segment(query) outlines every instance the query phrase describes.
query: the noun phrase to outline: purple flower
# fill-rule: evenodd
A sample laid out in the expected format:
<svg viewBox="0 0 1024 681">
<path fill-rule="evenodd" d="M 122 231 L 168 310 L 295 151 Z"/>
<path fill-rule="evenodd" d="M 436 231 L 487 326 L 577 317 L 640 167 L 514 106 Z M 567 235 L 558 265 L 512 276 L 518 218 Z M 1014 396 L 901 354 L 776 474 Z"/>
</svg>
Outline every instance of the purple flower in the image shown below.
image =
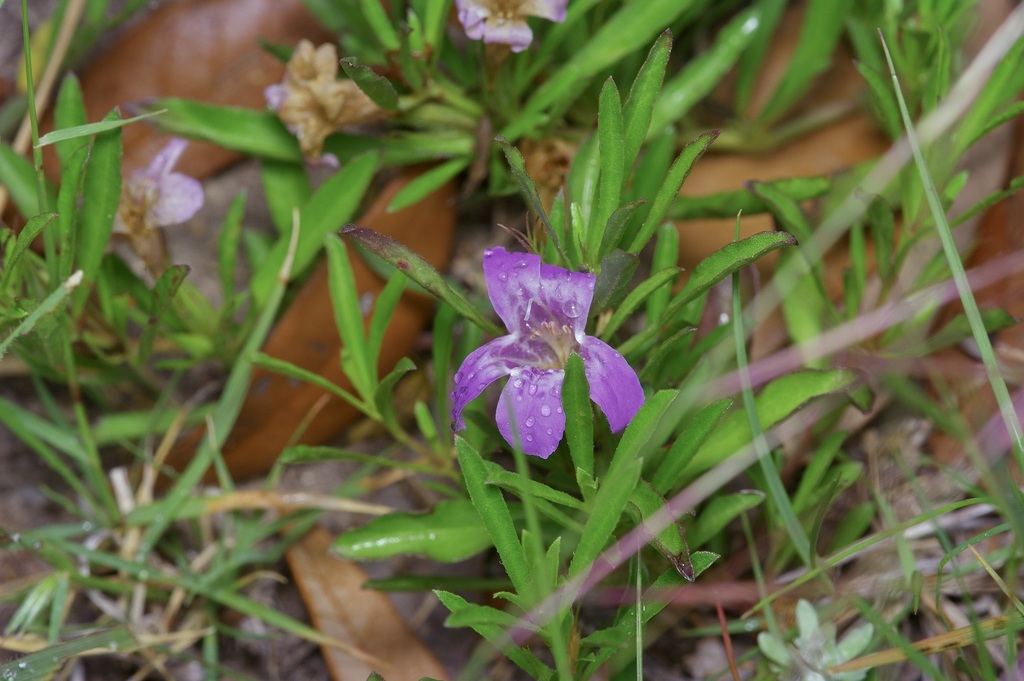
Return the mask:
<svg viewBox="0 0 1024 681">
<path fill-rule="evenodd" d="M 203 205 L 204 199 L 201 183 L 194 178 L 171 171 L 187 146 L 187 141 L 174 137 L 152 160 L 146 168 L 133 172 L 125 182 L 118 212 L 115 218 L 114 231 L 123 234 L 142 234 L 157 228 L 181 223 L 190 219 Z"/>
<path fill-rule="evenodd" d="M 160 275 L 168 265 L 167 249 L 163 234 L 158 228 L 185 222 L 191 218 L 204 204 L 202 184 L 194 178 L 171 171 L 189 143 L 179 138 L 173 138 L 152 160 L 146 168 L 134 171 L 125 181 L 113 227 L 114 233 L 127 242 L 154 275 Z"/>
<path fill-rule="evenodd" d="M 503 247 L 486 250 L 483 265 L 489 298 L 510 334 L 490 341 L 470 354 L 455 375 L 452 414 L 454 430 L 466 428 L 461 414 L 466 405 L 497 379 L 510 376 L 498 400 L 496 419 L 500 433 L 513 446 L 517 439 L 525 453 L 546 458 L 554 452 L 565 431 L 565 417 L 560 397 L 566 361 L 572 352 L 582 357 L 592 399 L 603 410 L 614 433 L 625 428 L 643 404 L 644 394 L 638 378 L 623 356 L 601 340 L 584 334 L 596 280 L 593 274 L 569 271 L 555 266 L 542 264 L 539 255 L 507 252 Z"/>
<path fill-rule="evenodd" d="M 532 32 L 526 21 L 526 16 L 536 16 L 560 23 L 565 20 L 568 0 L 456 0 L 459 20 L 462 24 L 469 38 L 487 43 L 504 43 L 510 45 L 513 52 L 522 52 L 532 41 Z"/>
</svg>

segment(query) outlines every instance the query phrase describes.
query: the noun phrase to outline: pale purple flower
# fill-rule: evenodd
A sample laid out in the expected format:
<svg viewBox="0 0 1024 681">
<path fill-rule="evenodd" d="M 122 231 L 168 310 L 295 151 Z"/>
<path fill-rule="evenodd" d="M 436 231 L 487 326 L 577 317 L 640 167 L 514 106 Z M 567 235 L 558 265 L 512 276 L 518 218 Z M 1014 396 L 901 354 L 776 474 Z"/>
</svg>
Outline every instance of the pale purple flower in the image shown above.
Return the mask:
<svg viewBox="0 0 1024 681">
<path fill-rule="evenodd" d="M 202 185 L 197 179 L 171 171 L 187 146 L 187 141 L 179 138 L 173 138 L 152 160 L 146 168 L 133 172 L 124 183 L 119 209 L 114 221 L 114 231 L 122 234 L 140 235 L 159 227 L 169 226 L 187 221 L 202 207 L 204 200 Z"/>
<path fill-rule="evenodd" d="M 568 0 L 456 0 L 459 20 L 462 24 L 468 37 L 474 40 L 481 40 L 485 43 L 504 43 L 510 45 L 512 52 L 522 52 L 532 41 L 532 32 L 526 21 L 526 16 L 534 16 L 561 23 L 565 20 Z"/>
<path fill-rule="evenodd" d="M 596 278 L 593 274 L 570 271 L 543 263 L 537 254 L 508 253 L 503 247 L 486 250 L 483 265 L 489 299 L 510 334 L 491 341 L 470 353 L 455 376 L 452 413 L 454 430 L 465 428 L 461 411 L 491 383 L 504 376 L 510 377 L 499 397 L 496 414 L 498 429 L 509 444 L 519 443 L 525 453 L 546 458 L 555 451 L 564 433 L 565 419 L 561 398 L 565 363 L 573 352 L 582 358 L 591 398 L 603 410 L 614 433 L 626 427 L 643 404 L 644 394 L 637 375 L 620 353 L 599 339 L 585 334 Z"/>
</svg>

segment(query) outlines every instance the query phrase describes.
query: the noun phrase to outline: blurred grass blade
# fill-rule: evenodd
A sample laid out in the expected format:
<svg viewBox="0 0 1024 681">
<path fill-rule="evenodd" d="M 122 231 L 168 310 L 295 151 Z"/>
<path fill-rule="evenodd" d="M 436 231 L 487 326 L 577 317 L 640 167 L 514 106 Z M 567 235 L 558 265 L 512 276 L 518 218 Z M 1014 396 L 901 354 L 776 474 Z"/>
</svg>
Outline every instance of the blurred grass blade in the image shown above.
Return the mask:
<svg viewBox="0 0 1024 681">
<path fill-rule="evenodd" d="M 693 106 L 705 98 L 721 81 L 724 75 L 729 72 L 757 33 L 760 26 L 760 10 L 755 7 L 740 13 L 723 28 L 712 45 L 687 62 L 685 66 L 665 84 L 654 107 L 647 134 L 654 136 L 666 127 L 680 120 L 688 114 Z"/>
<path fill-rule="evenodd" d="M 302 163 L 303 159 L 296 139 L 273 112 L 208 104 L 183 99 L 169 98 L 154 102 L 151 106 L 152 110 L 162 110 L 167 112 L 157 120 L 158 127 L 166 132 L 209 142 L 236 151 L 264 158 Z"/>
<path fill-rule="evenodd" d="M 925 189 L 925 194 L 942 247 L 988 378 L 1000 410 L 1001 415 L 1012 442 L 1018 468 L 1024 471 L 1024 434 L 1004 377 L 996 357 L 982 317 L 966 274 L 960 255 L 948 224 L 938 191 L 935 187 L 910 117 L 887 45 L 883 39 L 882 44 L 887 60 L 902 118 L 918 172 Z M 1014 73 L 1018 74 L 1022 71 L 1016 64 Z M 1024 43 L 1024 37 L 1018 41 L 1018 47 Z M 995 75 L 988 85 L 997 82 Z M 997 73 L 1005 73 L 1001 68 Z"/>
<path fill-rule="evenodd" d="M 167 110 L 155 110 L 127 119 L 106 120 L 52 131 L 41 137 L 38 146 L 40 148 L 53 144 L 106 132 L 123 127 L 129 124 L 163 114 Z"/>
</svg>

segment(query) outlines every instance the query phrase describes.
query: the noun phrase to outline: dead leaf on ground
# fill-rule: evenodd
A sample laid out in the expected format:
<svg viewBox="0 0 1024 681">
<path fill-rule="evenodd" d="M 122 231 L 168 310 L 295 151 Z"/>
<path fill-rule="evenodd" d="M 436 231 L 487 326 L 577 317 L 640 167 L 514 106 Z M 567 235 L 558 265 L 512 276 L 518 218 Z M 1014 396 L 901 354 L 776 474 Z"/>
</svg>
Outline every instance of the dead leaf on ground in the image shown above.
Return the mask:
<svg viewBox="0 0 1024 681">
<path fill-rule="evenodd" d="M 335 681 L 364 681 L 374 670 L 390 681 L 416 681 L 424 676 L 439 679 L 449 678 L 441 664 L 416 636 L 385 594 L 362 588 L 368 576 L 356 563 L 329 555 L 331 536 L 323 529 L 317 527 L 287 551 L 287 559 L 291 572 L 309 610 L 314 625 L 318 630 L 334 639 L 346 642 L 388 663 L 389 669 L 372 669 L 364 662 L 332 648 L 322 649 Z"/>
<path fill-rule="evenodd" d="M 336 436 L 360 415 L 356 409 L 324 390 L 257 367 L 252 374 L 250 391 L 224 450 L 224 458 L 233 476 L 241 478 L 258 475 L 270 469 L 303 421 L 318 409 L 294 444 L 319 444 Z M 354 389 L 341 370 L 339 355 L 341 348 L 328 291 L 326 262 L 321 262 L 272 332 L 262 352 L 315 373 L 349 391 Z M 435 268 L 443 269 L 449 257 L 455 222 L 454 183 L 448 183 L 415 205 L 396 212 L 388 212 L 386 208 L 396 193 L 424 169 L 411 167 L 400 172 L 384 189 L 357 223 L 393 237 L 426 258 Z M 431 318 L 434 301 L 407 293 L 399 302 L 384 338 L 378 368 L 383 375 L 411 351 L 417 336 Z M 359 295 L 377 296 L 385 282 L 358 257 L 350 255 Z M 180 468 L 191 456 L 200 435 L 198 431 L 176 448 L 168 462 Z"/>
<path fill-rule="evenodd" d="M 111 45 L 88 64 L 80 77 L 89 122 L 101 120 L 112 108 L 131 102 L 164 97 L 181 97 L 209 103 L 264 109 L 263 88 L 281 79 L 285 66 L 260 46 L 259 40 L 293 46 L 301 38 L 317 40 L 330 38 L 299 0 L 181 0 L 165 3 L 121 34 Z M 166 137 L 147 125 L 130 125 L 124 129 L 124 172 L 145 166 L 166 142 Z M 192 143 L 177 166 L 178 171 L 199 178 L 207 177 L 239 158 L 237 153 L 208 144 Z M 56 176 L 56 159 L 52 150 L 47 153 L 47 170 L 51 177 Z M 52 125 L 52 119 L 43 126 L 48 130 Z"/>
</svg>

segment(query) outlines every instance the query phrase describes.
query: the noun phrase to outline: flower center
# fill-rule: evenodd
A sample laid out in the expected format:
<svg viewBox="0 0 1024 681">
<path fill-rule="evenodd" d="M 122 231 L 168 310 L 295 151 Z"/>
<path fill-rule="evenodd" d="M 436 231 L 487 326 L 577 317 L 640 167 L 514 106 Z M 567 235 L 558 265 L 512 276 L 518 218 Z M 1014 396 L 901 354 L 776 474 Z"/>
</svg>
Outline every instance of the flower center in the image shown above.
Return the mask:
<svg viewBox="0 0 1024 681">
<path fill-rule="evenodd" d="M 576 339 L 571 328 L 564 324 L 560 325 L 556 322 L 546 321 L 531 330 L 530 338 L 544 341 L 553 352 L 553 358 L 549 365 L 537 367 L 544 369 L 564 369 L 570 354 L 579 348 L 579 344 Z"/>
</svg>

